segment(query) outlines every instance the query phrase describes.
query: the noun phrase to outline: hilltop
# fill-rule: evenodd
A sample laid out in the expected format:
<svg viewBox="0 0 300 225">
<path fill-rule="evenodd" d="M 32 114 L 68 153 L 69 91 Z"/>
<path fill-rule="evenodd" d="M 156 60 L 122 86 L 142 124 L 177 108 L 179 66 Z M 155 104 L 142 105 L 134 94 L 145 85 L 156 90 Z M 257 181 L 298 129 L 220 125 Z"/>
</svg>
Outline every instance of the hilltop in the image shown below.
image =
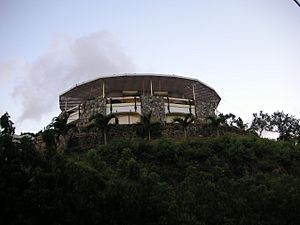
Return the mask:
<svg viewBox="0 0 300 225">
<path fill-rule="evenodd" d="M 300 219 L 300 147 L 291 142 L 266 140 L 252 135 L 241 135 L 226 134 L 218 137 L 195 138 L 180 142 L 168 139 L 158 139 L 150 142 L 140 139 L 115 141 L 107 145 L 101 145 L 80 153 L 69 152 L 59 153 L 53 147 L 42 152 L 36 151 L 35 146 L 28 138 L 23 138 L 19 144 L 13 144 L 8 136 L 1 136 L 0 173 L 0 224 L 131 224 L 258 224 L 297 224 Z"/>
</svg>

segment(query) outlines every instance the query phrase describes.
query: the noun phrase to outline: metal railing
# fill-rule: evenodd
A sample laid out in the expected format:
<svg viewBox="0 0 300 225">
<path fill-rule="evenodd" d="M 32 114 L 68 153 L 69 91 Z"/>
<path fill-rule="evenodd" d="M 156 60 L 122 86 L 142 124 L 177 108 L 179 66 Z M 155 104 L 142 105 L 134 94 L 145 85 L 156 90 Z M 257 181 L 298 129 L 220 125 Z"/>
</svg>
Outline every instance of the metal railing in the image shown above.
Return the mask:
<svg viewBox="0 0 300 225">
<path fill-rule="evenodd" d="M 106 114 L 117 113 L 115 114 L 121 113 L 119 114 L 126 113 L 135 113 L 142 114 L 142 108 L 141 101 L 140 97 L 136 96 L 131 96 L 129 97 L 114 97 L 106 99 L 106 107 L 105 105 Z M 191 114 L 195 115 L 195 106 L 193 100 L 180 98 L 164 97 L 164 109 L 166 114 L 187 114 L 191 113 Z M 67 123 L 71 123 L 80 119 L 81 115 L 81 104 L 67 110 L 66 112 L 69 113 L 69 117 Z"/>
<path fill-rule="evenodd" d="M 120 97 L 108 98 L 106 102 L 106 114 L 115 113 L 128 113 L 133 112 L 141 114 L 141 106 L 140 97 L 136 96 L 132 97 Z"/>
<path fill-rule="evenodd" d="M 195 115 L 195 108 L 194 101 L 190 99 L 176 98 L 168 97 L 164 97 L 164 101 L 165 113 L 168 114 L 172 113 L 177 114 L 187 114 L 191 113 L 191 114 Z"/>
<path fill-rule="evenodd" d="M 66 111 L 69 115 L 67 122 L 67 124 L 71 123 L 78 120 L 80 117 L 80 111 L 81 105 L 77 105 L 77 106 L 71 108 Z"/>
</svg>

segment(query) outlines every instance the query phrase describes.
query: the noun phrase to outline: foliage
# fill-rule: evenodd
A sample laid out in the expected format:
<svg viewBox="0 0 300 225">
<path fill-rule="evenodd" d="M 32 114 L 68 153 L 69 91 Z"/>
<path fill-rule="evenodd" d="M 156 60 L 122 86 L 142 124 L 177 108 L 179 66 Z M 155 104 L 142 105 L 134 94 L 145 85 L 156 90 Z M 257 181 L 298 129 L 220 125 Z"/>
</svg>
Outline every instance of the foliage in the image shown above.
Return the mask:
<svg viewBox="0 0 300 225">
<path fill-rule="evenodd" d="M 174 118 L 173 122 L 175 122 L 179 123 L 181 127 L 184 132 L 185 140 L 187 137 L 187 129 L 189 125 L 195 121 L 195 118 L 193 114 L 186 114 L 184 118 L 179 118 L 181 117 Z"/>
<path fill-rule="evenodd" d="M 271 115 L 264 113 L 261 110 L 258 116 L 257 112 L 253 114 L 253 119 L 251 125 L 250 130 L 256 132 L 261 138 L 263 130 L 264 131 L 268 131 L 277 132 L 279 135 L 279 140 L 285 141 L 289 140 L 293 140 L 297 142 L 297 139 L 299 139 L 300 127 L 300 120 L 291 115 L 287 114 L 286 115 L 283 111 L 279 111 L 275 112 Z"/>
<path fill-rule="evenodd" d="M 77 154 L 60 154 L 50 149 L 43 152 L 37 152 L 31 140 L 24 138 L 18 145 L 4 139 L 4 135 L 0 137 L 0 224 L 7 224 L 132 224 L 267 224 L 297 224 L 300 218 L 300 147 L 288 142 L 276 142 L 252 136 L 245 136 L 223 135 L 225 136 L 201 138 L 179 143 L 166 139 L 159 139 L 150 143 L 139 139 L 132 141 L 123 140 L 100 146 L 85 153 Z"/>
<path fill-rule="evenodd" d="M 242 224 L 248 225 L 259 224 L 266 225 L 270 224 L 279 225 L 298 224 L 300 220 L 300 146 L 288 141 L 274 141 L 260 138 L 253 135 L 237 135 L 227 134 L 215 137 L 197 138 L 178 143 L 169 139 L 159 139 L 149 142 L 142 139 L 130 140 L 117 140 L 107 145 L 101 145 L 81 154 L 67 153 L 58 154 L 53 143 L 55 133 L 54 129 L 46 129 L 43 133 L 50 136 L 46 151 L 38 152 L 32 140 L 28 138 L 22 138 L 20 143 L 15 143 L 5 135 L 0 135 L 0 224 L 50 224 L 71 224 L 144 225 L 174 225 L 181 224 L 185 225 Z"/>
<path fill-rule="evenodd" d="M 98 113 L 94 115 L 90 118 L 90 121 L 93 121 L 92 125 L 101 131 L 104 139 L 104 144 L 107 144 L 107 132 L 108 134 L 110 127 L 113 125 L 109 123 L 114 117 L 116 120 L 116 116 L 114 114 L 104 115 L 100 113 Z"/>
<path fill-rule="evenodd" d="M 217 136 L 221 135 L 220 134 L 220 130 L 225 130 L 226 128 L 230 128 L 234 127 L 243 130 L 245 130 L 247 126 L 239 116 L 236 120 L 236 116 L 235 115 L 231 113 L 229 114 L 225 114 L 219 113 L 219 114 L 212 116 L 208 116 L 207 119 L 207 124 L 216 131 Z"/>
<path fill-rule="evenodd" d="M 161 135 L 162 126 L 161 123 L 152 121 L 152 113 L 151 111 L 147 114 L 145 114 L 141 115 L 141 120 L 137 127 L 137 131 L 136 132 L 138 137 L 147 138 L 150 142 L 151 138 L 152 137 L 160 137 Z"/>
<path fill-rule="evenodd" d="M 51 148 L 56 148 L 56 137 L 55 130 L 53 129 L 45 129 L 42 133 L 42 138 L 46 145 L 46 148 L 50 149 Z"/>
<path fill-rule="evenodd" d="M 263 131 L 268 131 L 272 130 L 271 121 L 271 117 L 269 114 L 265 113 L 262 111 L 260 111 L 259 114 L 255 113 L 253 114 L 253 118 L 252 122 L 250 126 L 250 130 L 256 132 L 261 138 Z"/>
<path fill-rule="evenodd" d="M 234 124 L 235 122 L 236 127 L 240 129 L 241 130 L 246 131 L 248 127 L 248 125 L 244 123 L 244 122 L 241 117 L 237 117 L 239 118 L 235 119 Z"/>
<path fill-rule="evenodd" d="M 61 135 L 66 135 L 71 128 L 75 126 L 73 124 L 69 124 L 67 123 L 69 116 L 70 115 L 66 112 L 63 112 L 60 116 L 56 117 L 53 118 L 51 125 L 54 129 L 56 134 L 56 138 L 57 138 Z"/>
<path fill-rule="evenodd" d="M 271 117 L 272 117 L 271 124 L 273 128 L 274 126 L 275 131 L 279 133 L 279 140 L 285 140 L 283 141 L 289 140 L 294 136 L 298 134 L 299 130 L 299 120 L 294 117 L 295 116 L 291 116 L 288 114 L 284 114 L 286 113 L 282 112 L 276 111 L 278 112 L 274 112 Z"/>
<path fill-rule="evenodd" d="M 14 134 L 15 128 L 13 127 L 13 123 L 10 119 L 10 117 L 8 113 L 7 112 L 5 113 L 1 116 L 0 121 L 1 135 L 13 136 L 12 135 Z"/>
<path fill-rule="evenodd" d="M 67 123 L 69 115 L 67 112 L 63 112 L 62 114 L 57 117 L 54 117 L 51 122 L 51 123 L 47 125 L 47 126 L 41 134 L 42 136 L 42 138 L 45 143 L 47 148 L 57 148 L 60 138 L 64 139 L 64 143 L 65 142 L 66 142 L 65 137 L 69 130 L 75 126 L 73 124 L 69 124 Z M 64 144 L 64 145 L 68 145 L 65 143 Z"/>
</svg>

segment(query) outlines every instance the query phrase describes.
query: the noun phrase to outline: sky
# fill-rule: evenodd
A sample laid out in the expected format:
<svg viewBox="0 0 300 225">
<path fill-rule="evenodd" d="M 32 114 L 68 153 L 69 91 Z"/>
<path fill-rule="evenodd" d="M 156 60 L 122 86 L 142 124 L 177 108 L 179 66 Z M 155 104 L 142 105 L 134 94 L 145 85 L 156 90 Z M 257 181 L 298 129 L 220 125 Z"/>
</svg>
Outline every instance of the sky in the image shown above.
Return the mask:
<svg viewBox="0 0 300 225">
<path fill-rule="evenodd" d="M 123 73 L 154 73 L 173 74 L 195 78 L 214 88 L 222 98 L 217 111 L 224 113 L 232 113 L 243 118 L 247 122 L 251 121 L 252 114 L 261 110 L 270 113 L 280 110 L 300 118 L 300 9 L 293 0 L 231 0 L 223 1 L 179 0 L 126 1 L 118 0 L 103 1 L 55 0 L 51 1 L 41 0 L 0 0 L 0 115 L 8 111 L 15 124 L 17 133 L 24 132 L 37 132 L 50 123 L 52 118 L 59 115 L 58 97 L 63 92 L 79 83 L 105 75 Z"/>
</svg>

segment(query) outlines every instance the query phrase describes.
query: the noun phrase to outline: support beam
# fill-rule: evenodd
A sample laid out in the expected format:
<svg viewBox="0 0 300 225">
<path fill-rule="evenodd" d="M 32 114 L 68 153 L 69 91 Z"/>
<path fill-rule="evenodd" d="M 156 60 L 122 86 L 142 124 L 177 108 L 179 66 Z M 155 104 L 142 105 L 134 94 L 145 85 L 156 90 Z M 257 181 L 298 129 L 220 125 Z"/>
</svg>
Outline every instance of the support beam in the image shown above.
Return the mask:
<svg viewBox="0 0 300 225">
<path fill-rule="evenodd" d="M 102 82 L 102 89 L 103 93 L 102 94 L 103 98 L 105 98 L 105 84 L 103 80 Z"/>
<path fill-rule="evenodd" d="M 67 111 L 68 98 L 66 98 L 65 103 L 65 111 Z"/>
<path fill-rule="evenodd" d="M 78 107 L 78 112 L 79 120 L 81 117 L 81 110 L 80 112 L 81 108 L 81 104 L 79 104 Z"/>
<path fill-rule="evenodd" d="M 112 104 L 112 98 L 110 98 L 110 112 L 111 114 L 113 109 Z"/>
<path fill-rule="evenodd" d="M 192 84 L 192 86 L 193 97 L 194 103 L 196 99 L 195 92 L 195 84 Z"/>
<path fill-rule="evenodd" d="M 150 86 L 151 96 L 153 96 L 153 91 L 152 80 L 150 80 Z"/>
<path fill-rule="evenodd" d="M 197 118 L 197 109 L 196 111 L 197 107 L 196 105 L 197 103 L 196 102 L 195 89 L 196 84 L 195 83 L 193 84 L 192 85 L 193 97 L 195 109 L 195 115 Z"/>
</svg>

